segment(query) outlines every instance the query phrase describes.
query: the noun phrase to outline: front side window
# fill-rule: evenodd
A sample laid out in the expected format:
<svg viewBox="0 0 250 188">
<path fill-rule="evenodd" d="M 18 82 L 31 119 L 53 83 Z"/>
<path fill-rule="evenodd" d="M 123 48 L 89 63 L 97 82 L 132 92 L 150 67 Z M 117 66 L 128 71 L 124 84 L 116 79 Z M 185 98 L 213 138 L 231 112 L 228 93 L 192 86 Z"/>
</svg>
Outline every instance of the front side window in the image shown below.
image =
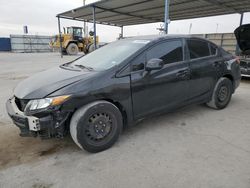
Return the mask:
<svg viewBox="0 0 250 188">
<path fill-rule="evenodd" d="M 187 43 L 189 50 L 190 59 L 194 59 L 199 58 L 210 56 L 209 44 L 205 41 L 193 39 L 189 39 L 188 38 Z"/>
<path fill-rule="evenodd" d="M 164 64 L 169 64 L 171 63 L 183 61 L 183 52 L 182 41 L 180 40 L 173 40 L 164 42 L 161 43 L 156 45 L 147 52 L 147 61 L 154 58 L 161 59 L 164 61 Z"/>
</svg>

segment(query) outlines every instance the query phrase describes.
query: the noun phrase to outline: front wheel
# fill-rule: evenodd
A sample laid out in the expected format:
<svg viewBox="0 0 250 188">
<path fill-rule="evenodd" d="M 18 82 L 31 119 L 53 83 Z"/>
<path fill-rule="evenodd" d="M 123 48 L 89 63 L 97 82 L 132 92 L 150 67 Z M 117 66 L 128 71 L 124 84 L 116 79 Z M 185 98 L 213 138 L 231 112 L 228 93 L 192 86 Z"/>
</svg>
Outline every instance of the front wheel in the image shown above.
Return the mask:
<svg viewBox="0 0 250 188">
<path fill-rule="evenodd" d="M 229 103 L 231 99 L 233 91 L 233 86 L 232 81 L 227 78 L 224 77 L 219 79 L 214 89 L 213 93 L 212 98 L 207 104 L 207 106 L 208 106 L 215 109 L 224 109 Z"/>
<path fill-rule="evenodd" d="M 122 130 L 123 125 L 122 116 L 118 108 L 113 104 L 106 101 L 96 101 L 82 107 L 75 112 L 72 117 L 70 124 L 70 131 L 72 138 L 77 145 L 81 148 L 93 153 L 99 152 L 107 149 L 111 147 L 117 140 Z"/>
<path fill-rule="evenodd" d="M 70 43 L 66 49 L 67 54 L 70 55 L 77 55 L 79 51 L 77 44 L 73 43 Z"/>
</svg>

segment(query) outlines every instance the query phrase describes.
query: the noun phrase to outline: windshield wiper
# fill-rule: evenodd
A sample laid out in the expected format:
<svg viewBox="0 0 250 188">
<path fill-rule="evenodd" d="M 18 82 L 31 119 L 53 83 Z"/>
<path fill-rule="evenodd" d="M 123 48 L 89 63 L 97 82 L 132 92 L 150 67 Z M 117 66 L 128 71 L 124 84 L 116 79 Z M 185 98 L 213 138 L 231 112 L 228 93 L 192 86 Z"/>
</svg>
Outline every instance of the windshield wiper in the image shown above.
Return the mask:
<svg viewBox="0 0 250 188">
<path fill-rule="evenodd" d="M 65 68 L 72 69 L 73 67 L 69 65 L 73 62 L 67 62 L 69 63 L 65 63 L 59 66 L 62 68 Z"/>
<path fill-rule="evenodd" d="M 75 64 L 77 65 L 73 65 L 82 69 L 86 69 L 90 71 L 91 71 L 95 70 L 91 67 L 89 67 L 79 64 Z"/>
</svg>

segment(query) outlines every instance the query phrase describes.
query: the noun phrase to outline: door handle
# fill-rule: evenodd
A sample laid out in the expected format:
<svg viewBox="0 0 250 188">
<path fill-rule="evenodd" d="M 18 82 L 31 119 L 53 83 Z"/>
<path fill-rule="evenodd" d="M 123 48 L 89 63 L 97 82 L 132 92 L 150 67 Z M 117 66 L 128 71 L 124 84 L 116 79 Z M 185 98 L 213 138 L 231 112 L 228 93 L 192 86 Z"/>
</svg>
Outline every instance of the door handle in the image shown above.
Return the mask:
<svg viewBox="0 0 250 188">
<path fill-rule="evenodd" d="M 178 78 L 185 78 L 189 76 L 190 72 L 189 70 L 184 70 L 177 72 L 176 75 Z"/>
</svg>

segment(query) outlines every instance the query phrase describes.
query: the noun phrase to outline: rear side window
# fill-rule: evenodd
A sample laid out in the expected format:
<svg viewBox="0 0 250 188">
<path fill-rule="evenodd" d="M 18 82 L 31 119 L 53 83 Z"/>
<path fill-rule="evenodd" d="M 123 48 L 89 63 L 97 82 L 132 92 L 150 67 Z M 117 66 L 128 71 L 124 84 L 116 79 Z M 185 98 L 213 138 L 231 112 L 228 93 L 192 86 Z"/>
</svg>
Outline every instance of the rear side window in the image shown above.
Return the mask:
<svg viewBox="0 0 250 188">
<path fill-rule="evenodd" d="M 180 40 L 172 40 L 170 41 L 163 42 L 161 43 L 156 45 L 147 52 L 147 61 L 154 58 L 161 59 L 165 62 L 163 63 L 166 64 L 183 61 L 183 52 L 182 41 Z"/>
<path fill-rule="evenodd" d="M 205 41 L 192 39 L 188 39 L 187 42 L 188 47 L 189 49 L 190 59 L 194 59 L 199 58 L 210 56 L 209 44 Z"/>
</svg>

